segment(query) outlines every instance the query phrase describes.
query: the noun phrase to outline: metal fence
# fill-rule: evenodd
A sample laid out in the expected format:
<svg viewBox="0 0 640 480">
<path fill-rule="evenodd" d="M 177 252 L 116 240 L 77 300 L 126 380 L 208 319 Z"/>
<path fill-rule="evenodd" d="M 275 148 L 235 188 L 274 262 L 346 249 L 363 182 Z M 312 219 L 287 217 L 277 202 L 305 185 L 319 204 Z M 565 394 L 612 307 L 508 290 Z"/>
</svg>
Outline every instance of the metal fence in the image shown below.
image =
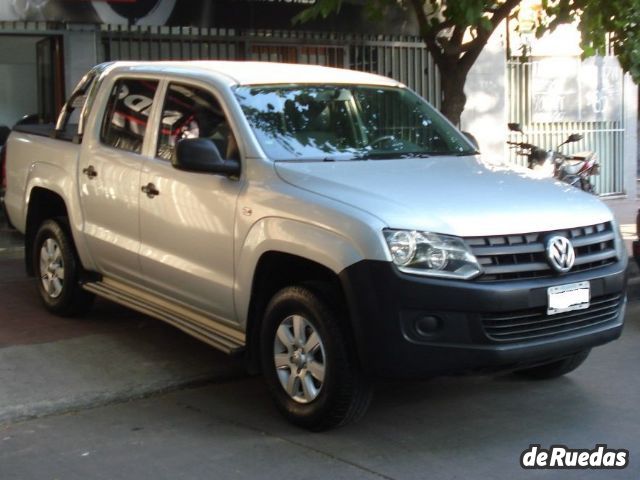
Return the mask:
<svg viewBox="0 0 640 480">
<path fill-rule="evenodd" d="M 551 121 L 536 121 L 536 106 L 534 102 L 536 94 L 533 84 L 533 62 L 529 60 L 511 59 L 507 65 L 509 106 L 508 121 L 520 123 L 527 134 L 528 142 L 547 149 L 554 148 L 565 140 L 572 132 L 584 135 L 581 141 L 563 146 L 561 151 L 568 153 L 589 150 L 594 151 L 598 154 L 601 165 L 601 174 L 594 179 L 596 191 L 602 195 L 623 193 L 624 177 L 624 126 L 622 104 L 603 119 L 591 121 L 580 121 L 565 119 L 561 116 Z M 510 161 L 522 165 L 526 165 L 526 159 L 515 155 L 514 151 L 510 150 Z M 521 135 L 511 132 L 507 138 L 512 141 L 520 141 Z M 550 85 L 551 88 L 568 91 L 572 89 L 564 85 Z M 622 76 L 620 76 L 620 84 L 613 87 L 619 87 L 621 96 L 622 88 Z M 576 78 L 580 75 L 580 71 L 572 73 Z M 578 96 L 582 92 L 573 92 Z M 576 99 L 565 99 L 570 102 Z M 564 67 L 570 69 L 570 64 Z"/>
<path fill-rule="evenodd" d="M 244 31 L 225 29 L 189 27 L 101 25 L 69 25 L 53 22 L 0 22 L 0 33 L 29 33 L 56 34 L 69 29 L 91 31 L 98 29 L 99 49 L 98 60 L 223 59 L 265 60 L 324 65 L 348 68 L 390 76 L 407 85 L 439 109 L 441 102 L 441 79 L 432 58 L 419 38 L 406 36 L 345 34 L 340 33 L 268 30 Z M 595 181 L 597 190 L 602 194 L 614 194 L 623 192 L 624 170 L 624 125 L 621 107 L 613 117 L 592 121 L 536 121 L 532 100 L 534 96 L 532 59 L 513 58 L 507 62 L 509 121 L 521 123 L 528 133 L 529 141 L 546 148 L 555 147 L 571 133 L 580 133 L 585 137 L 582 141 L 562 147 L 568 153 L 583 150 L 595 150 L 598 154 L 602 165 L 601 174 Z M 524 160 L 510 153 L 512 163 L 524 164 Z M 511 133 L 508 138 L 515 141 L 519 136 Z M 620 92 L 623 78 L 620 76 Z"/>
<path fill-rule="evenodd" d="M 361 35 L 315 32 L 262 30 L 254 31 L 240 31 L 229 29 L 186 27 L 162 27 L 103 25 L 101 29 L 101 60 L 194 60 L 199 59 L 238 60 L 259 60 L 332 66 L 370 72 L 392 77 L 410 87 L 439 109 L 440 103 L 440 78 L 436 66 L 420 38 L 382 35 Z"/>
</svg>

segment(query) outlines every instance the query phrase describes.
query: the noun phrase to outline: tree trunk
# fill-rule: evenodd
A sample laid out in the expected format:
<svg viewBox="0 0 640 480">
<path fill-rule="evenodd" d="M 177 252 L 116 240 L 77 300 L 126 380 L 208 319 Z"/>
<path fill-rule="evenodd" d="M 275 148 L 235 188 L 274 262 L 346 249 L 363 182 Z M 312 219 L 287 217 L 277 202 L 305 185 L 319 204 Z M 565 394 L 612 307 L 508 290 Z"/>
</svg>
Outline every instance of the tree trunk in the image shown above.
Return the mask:
<svg viewBox="0 0 640 480">
<path fill-rule="evenodd" d="M 440 111 L 444 115 L 456 126 L 460 126 L 461 115 L 465 107 L 467 98 L 464 92 L 464 87 L 467 75 L 466 72 L 461 72 L 459 66 L 455 63 L 452 65 L 445 65 L 440 68 L 442 94 L 443 96 Z"/>
</svg>

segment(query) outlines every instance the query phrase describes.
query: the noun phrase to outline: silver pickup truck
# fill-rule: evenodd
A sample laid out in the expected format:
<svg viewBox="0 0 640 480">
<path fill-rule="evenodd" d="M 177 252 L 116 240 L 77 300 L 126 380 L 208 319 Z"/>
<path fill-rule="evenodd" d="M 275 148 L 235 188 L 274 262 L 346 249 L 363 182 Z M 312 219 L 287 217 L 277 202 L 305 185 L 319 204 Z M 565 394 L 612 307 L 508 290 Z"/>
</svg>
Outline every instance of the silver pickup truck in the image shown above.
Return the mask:
<svg viewBox="0 0 640 480">
<path fill-rule="evenodd" d="M 27 273 L 36 276 L 42 304 L 53 313 L 70 316 L 87 310 L 96 294 L 167 322 L 229 354 L 244 354 L 250 372 L 261 371 L 279 410 L 294 424 L 319 431 L 361 418 L 370 401 L 373 378 L 413 378 L 461 372 L 516 372 L 530 378 L 551 378 L 572 371 L 584 361 L 592 347 L 614 340 L 621 334 L 625 309 L 627 255 L 611 211 L 597 198 L 553 180 L 535 178 L 528 172 L 484 164 L 473 143 L 416 94 L 396 81 L 371 74 L 313 66 L 242 62 L 120 62 L 98 65 L 82 79 L 53 126 L 18 126 L 8 139 L 6 208 L 11 221 L 25 236 Z"/>
</svg>

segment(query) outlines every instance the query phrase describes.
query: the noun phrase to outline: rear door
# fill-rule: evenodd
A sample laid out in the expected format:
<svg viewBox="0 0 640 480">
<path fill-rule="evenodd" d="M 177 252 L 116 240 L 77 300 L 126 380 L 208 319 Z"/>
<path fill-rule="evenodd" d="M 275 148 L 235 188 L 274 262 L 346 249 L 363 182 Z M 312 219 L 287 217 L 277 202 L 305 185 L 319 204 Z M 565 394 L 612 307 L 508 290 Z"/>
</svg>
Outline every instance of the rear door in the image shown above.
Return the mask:
<svg viewBox="0 0 640 480">
<path fill-rule="evenodd" d="M 102 105 L 95 103 L 94 110 L 101 113 L 90 118 L 88 124 L 94 125 L 92 134 L 84 136 L 79 176 L 81 203 L 84 214 L 84 229 L 86 241 L 99 272 L 124 280 L 139 281 L 141 273 L 138 255 L 140 247 L 139 206 L 141 191 L 140 175 L 148 146 L 147 124 L 159 83 L 156 79 L 124 76 L 112 80 L 111 86 L 105 85 L 101 88 L 109 88 L 109 95 Z"/>
<path fill-rule="evenodd" d="M 140 227 L 141 241 L 140 260 L 145 283 L 148 288 L 221 320 L 234 322 L 233 289 L 234 227 L 236 204 L 242 181 L 219 175 L 182 171 L 173 167 L 171 161 L 176 152 L 176 144 L 183 138 L 209 138 L 216 144 L 222 156 L 239 160 L 239 153 L 232 127 L 214 91 L 207 86 L 180 82 L 168 82 L 157 133 L 157 147 L 153 156 L 145 161 L 140 183 L 147 188 L 148 194 L 142 194 L 140 202 Z"/>
</svg>

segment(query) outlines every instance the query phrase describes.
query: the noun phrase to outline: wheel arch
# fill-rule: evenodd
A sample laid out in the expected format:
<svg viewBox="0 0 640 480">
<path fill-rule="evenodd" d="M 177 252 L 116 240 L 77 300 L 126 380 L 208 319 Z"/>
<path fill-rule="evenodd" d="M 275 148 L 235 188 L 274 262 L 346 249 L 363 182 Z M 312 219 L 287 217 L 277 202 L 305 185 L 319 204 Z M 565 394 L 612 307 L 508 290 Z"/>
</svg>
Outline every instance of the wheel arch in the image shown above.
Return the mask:
<svg viewBox="0 0 640 480">
<path fill-rule="evenodd" d="M 356 246 L 363 242 L 324 227 L 302 221 L 278 217 L 266 217 L 253 224 L 241 243 L 237 247 L 237 256 L 234 289 L 234 300 L 238 320 L 245 329 L 247 340 L 248 365 L 252 372 L 256 355 L 255 342 L 262 314 L 269 300 L 277 291 L 285 286 L 307 282 L 321 282 L 330 286 L 339 297 L 346 300 L 339 275 L 346 268 L 366 258 L 366 254 Z M 350 332 L 354 325 L 349 325 Z"/>
<path fill-rule="evenodd" d="M 250 372 L 258 373 L 259 369 L 260 329 L 262 317 L 269 302 L 276 293 L 287 286 L 300 285 L 305 285 L 311 288 L 321 296 L 337 298 L 341 305 L 345 305 L 346 300 L 338 274 L 327 267 L 313 260 L 293 254 L 272 250 L 264 253 L 257 263 L 251 287 L 250 301 L 246 321 L 247 362 Z"/>
<path fill-rule="evenodd" d="M 33 245 L 38 229 L 43 222 L 49 219 L 60 217 L 64 217 L 68 218 L 69 212 L 66 203 L 60 194 L 47 188 L 37 186 L 30 189 L 27 205 L 27 209 L 25 227 L 25 265 L 28 275 L 33 276 L 34 272 L 31 256 Z"/>
</svg>

